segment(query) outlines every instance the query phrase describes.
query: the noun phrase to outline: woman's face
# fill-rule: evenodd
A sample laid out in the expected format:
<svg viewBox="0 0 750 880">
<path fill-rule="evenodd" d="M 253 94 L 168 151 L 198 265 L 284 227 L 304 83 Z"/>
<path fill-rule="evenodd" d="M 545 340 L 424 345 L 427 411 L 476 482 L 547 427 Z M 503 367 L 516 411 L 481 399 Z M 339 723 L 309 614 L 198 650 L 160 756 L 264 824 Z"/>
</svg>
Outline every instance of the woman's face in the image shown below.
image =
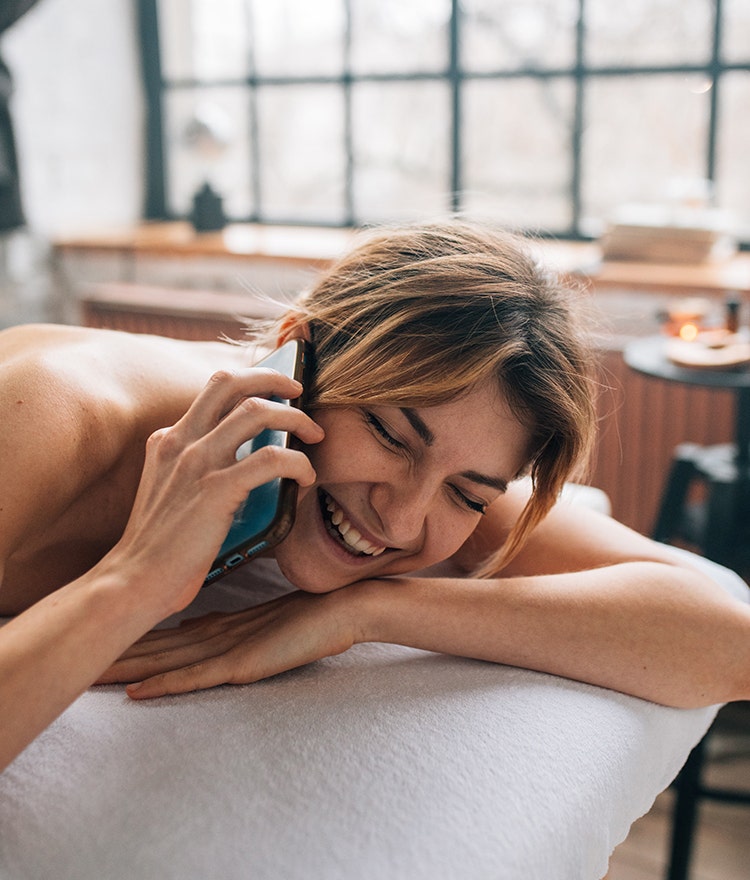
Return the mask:
<svg viewBox="0 0 750 880">
<path fill-rule="evenodd" d="M 453 402 L 437 406 L 412 409 L 378 405 L 325 410 L 312 414 L 327 433 L 322 442 L 306 450 L 318 476 L 314 486 L 300 490 L 295 525 L 274 554 L 284 575 L 298 588 L 315 593 L 327 592 L 365 578 L 399 574 L 419 570 L 451 556 L 464 543 L 482 519 L 482 510 L 494 501 L 525 466 L 529 437 L 528 430 L 515 418 L 498 390 L 490 387 L 474 390 Z"/>
</svg>

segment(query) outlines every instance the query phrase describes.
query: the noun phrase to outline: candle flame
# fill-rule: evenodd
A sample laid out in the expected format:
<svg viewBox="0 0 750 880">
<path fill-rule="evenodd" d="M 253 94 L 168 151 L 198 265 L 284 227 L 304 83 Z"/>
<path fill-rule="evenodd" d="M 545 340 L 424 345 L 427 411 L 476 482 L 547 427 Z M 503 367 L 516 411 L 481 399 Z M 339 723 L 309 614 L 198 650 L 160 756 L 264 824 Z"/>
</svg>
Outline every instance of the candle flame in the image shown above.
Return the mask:
<svg viewBox="0 0 750 880">
<path fill-rule="evenodd" d="M 679 329 L 679 337 L 685 341 L 695 341 L 699 331 L 697 326 L 692 323 L 686 323 Z"/>
</svg>

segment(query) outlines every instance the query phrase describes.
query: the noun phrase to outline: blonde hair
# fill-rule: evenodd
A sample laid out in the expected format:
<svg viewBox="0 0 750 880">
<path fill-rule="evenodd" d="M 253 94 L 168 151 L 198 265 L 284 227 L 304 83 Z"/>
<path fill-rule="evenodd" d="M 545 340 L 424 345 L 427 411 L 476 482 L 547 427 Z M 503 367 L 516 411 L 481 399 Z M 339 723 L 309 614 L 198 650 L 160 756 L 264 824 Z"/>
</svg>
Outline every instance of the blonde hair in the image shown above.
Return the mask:
<svg viewBox="0 0 750 880">
<path fill-rule="evenodd" d="M 562 285 L 537 265 L 525 239 L 466 220 L 372 231 L 347 255 L 333 265 L 285 318 L 286 327 L 309 325 L 313 340 L 316 368 L 310 399 L 312 407 L 371 404 L 418 407 L 446 403 L 482 383 L 496 381 L 516 417 L 530 429 L 529 469 L 533 493 L 503 546 L 482 564 L 477 573 L 486 577 L 507 563 L 555 502 L 564 483 L 587 461 L 595 430 L 592 355 L 576 312 L 580 294 Z"/>
</svg>

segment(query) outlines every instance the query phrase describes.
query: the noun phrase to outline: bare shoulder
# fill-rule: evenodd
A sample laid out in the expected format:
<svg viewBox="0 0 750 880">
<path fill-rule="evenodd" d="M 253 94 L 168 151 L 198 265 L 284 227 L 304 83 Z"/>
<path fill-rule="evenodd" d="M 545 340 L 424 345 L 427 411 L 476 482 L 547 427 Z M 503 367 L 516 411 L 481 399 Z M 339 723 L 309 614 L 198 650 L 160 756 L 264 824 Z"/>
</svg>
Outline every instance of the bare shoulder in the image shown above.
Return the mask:
<svg viewBox="0 0 750 880">
<path fill-rule="evenodd" d="M 58 325 L 27 325 L 0 332 L 0 412 L 2 416 L 2 439 L 5 450 L 21 441 L 38 440 L 50 436 L 50 428 L 64 429 L 64 437 L 51 436 L 50 441 L 57 452 L 71 429 L 82 444 L 89 445 L 96 456 L 106 457 L 112 446 L 113 429 L 122 427 L 120 422 L 133 416 L 138 404 L 139 393 L 146 380 L 137 381 L 138 375 L 149 376 L 150 366 L 136 337 L 123 338 L 121 334 L 110 335 L 77 327 Z"/>
<path fill-rule="evenodd" d="M 23 539 L 60 515 L 83 487 L 109 466 L 116 457 L 127 410 L 101 362 L 76 350 L 84 340 L 71 328 L 40 327 L 14 327 L 0 334 L 0 478 L 3 486 L 4 503 L 0 515 L 0 556 L 6 560 Z"/>
<path fill-rule="evenodd" d="M 89 487 L 127 457 L 136 463 L 148 435 L 158 427 L 174 423 L 179 418 L 215 368 L 214 361 L 221 365 L 220 349 L 159 338 L 60 325 L 31 325 L 11 328 L 0 333 L 0 480 L 4 500 L 0 509 L 0 565 L 27 539 L 57 521 Z"/>
<path fill-rule="evenodd" d="M 117 383 L 113 374 L 114 352 L 109 358 L 100 340 L 89 336 L 83 328 L 51 325 L 29 325 L 11 328 L 0 333 L 0 410 L 3 414 L 2 427 L 4 443 L 12 443 L 15 435 L 13 429 L 21 429 L 23 438 L 31 438 L 39 434 L 47 434 L 50 423 L 69 420 L 72 414 L 86 422 L 88 414 L 95 418 L 110 399 Z M 109 409 L 116 409 L 117 394 Z"/>
<path fill-rule="evenodd" d="M 162 337 L 64 325 L 40 325 L 16 326 L 0 333 L 0 369 L 4 370 L 0 385 L 5 385 L 9 376 L 14 376 L 39 397 L 59 396 L 80 410 L 83 405 L 92 406 L 99 412 L 115 413 L 120 409 L 145 411 L 154 407 L 172 411 L 163 413 L 167 418 L 175 412 L 179 415 L 194 397 L 214 370 L 240 363 L 243 350 L 221 343 L 190 342 Z"/>
</svg>

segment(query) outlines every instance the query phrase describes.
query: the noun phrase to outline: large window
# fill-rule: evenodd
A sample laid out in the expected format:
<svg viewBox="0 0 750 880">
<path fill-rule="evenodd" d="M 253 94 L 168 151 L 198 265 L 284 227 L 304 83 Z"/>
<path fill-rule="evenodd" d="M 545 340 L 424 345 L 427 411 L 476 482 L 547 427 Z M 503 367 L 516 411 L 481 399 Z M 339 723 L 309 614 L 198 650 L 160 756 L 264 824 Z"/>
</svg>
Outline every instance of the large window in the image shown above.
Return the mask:
<svg viewBox="0 0 750 880">
<path fill-rule="evenodd" d="M 595 236 L 618 206 L 634 202 L 665 204 L 709 196 L 714 206 L 733 214 L 741 238 L 750 239 L 750 8 L 746 0 L 237 0 L 140 0 L 143 55 L 149 103 L 149 217 L 186 217 L 195 191 L 206 180 L 221 193 L 232 220 L 335 225 L 427 217 L 460 210 L 539 233 L 570 237 Z"/>
</svg>

